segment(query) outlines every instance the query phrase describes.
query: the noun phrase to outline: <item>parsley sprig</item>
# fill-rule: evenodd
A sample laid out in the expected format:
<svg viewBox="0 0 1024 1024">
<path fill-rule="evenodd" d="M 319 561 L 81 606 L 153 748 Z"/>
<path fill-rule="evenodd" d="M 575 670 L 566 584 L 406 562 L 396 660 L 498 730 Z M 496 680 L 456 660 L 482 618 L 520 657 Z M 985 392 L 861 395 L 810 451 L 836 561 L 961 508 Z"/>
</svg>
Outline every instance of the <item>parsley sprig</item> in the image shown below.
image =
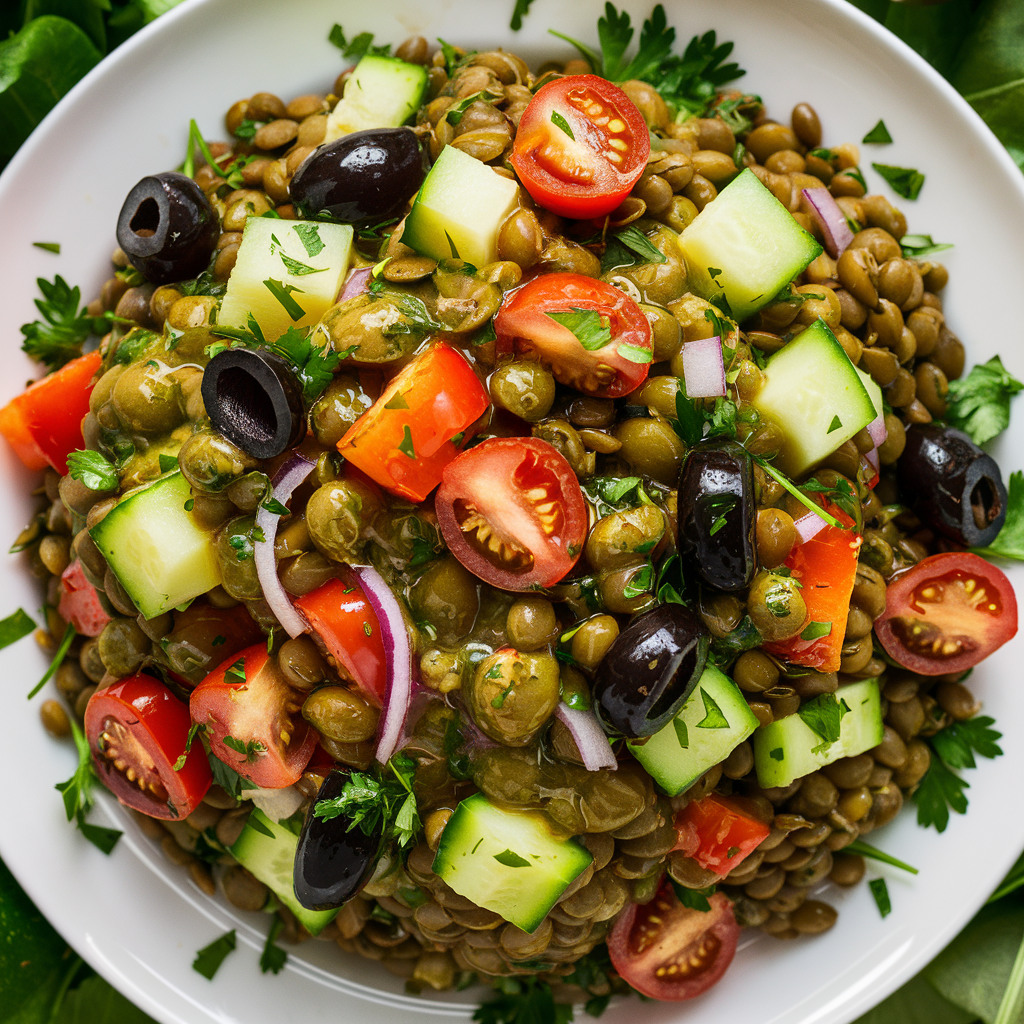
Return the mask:
<svg viewBox="0 0 1024 1024">
<path fill-rule="evenodd" d="M 974 366 L 967 376 L 949 383 L 949 403 L 945 419 L 950 425 L 967 433 L 977 445 L 983 444 L 1003 431 L 1009 424 L 1011 399 L 1024 388 L 1024 384 L 1005 369 L 999 356 L 995 356 L 987 362 Z"/>
<path fill-rule="evenodd" d="M 94 802 L 92 791 L 97 778 L 93 767 L 90 746 L 78 724 L 71 718 L 70 723 L 79 759 L 78 765 L 73 775 L 66 781 L 54 786 L 62 795 L 68 821 L 75 821 L 83 836 L 107 855 L 111 852 L 122 834 L 117 830 L 89 824 L 86 818 Z"/>
<path fill-rule="evenodd" d="M 24 340 L 22 348 L 28 355 L 44 364 L 52 371 L 81 355 L 83 344 L 88 338 L 106 333 L 115 319 L 112 313 L 106 312 L 97 317 L 88 316 L 84 308 L 80 309 L 81 295 L 79 287 L 71 288 L 59 274 L 51 283 L 40 277 L 36 281 L 43 298 L 34 301 L 43 319 L 21 325 Z"/>
<path fill-rule="evenodd" d="M 386 770 L 374 775 L 353 771 L 339 796 L 317 802 L 313 811 L 314 816 L 326 821 L 343 815 L 349 819 L 348 832 L 357 827 L 367 836 L 380 836 L 384 842 L 393 841 L 402 849 L 413 843 L 421 827 L 413 785 L 416 763 L 410 756 L 399 754 L 390 759 Z"/>
<path fill-rule="evenodd" d="M 474 1013 L 472 1019 L 483 1024 L 569 1024 L 573 1017 L 573 1007 L 569 1004 L 555 1002 L 550 984 L 534 976 L 518 978 L 504 978 L 496 983 L 497 995 L 495 999 L 483 1003 Z"/>
<path fill-rule="evenodd" d="M 1012 473 L 1008 481 L 1007 510 L 1006 519 L 1002 528 L 992 544 L 983 548 L 971 548 L 974 552 L 987 558 L 997 557 L 1024 561 L 1024 472 L 1018 470 Z"/>
</svg>

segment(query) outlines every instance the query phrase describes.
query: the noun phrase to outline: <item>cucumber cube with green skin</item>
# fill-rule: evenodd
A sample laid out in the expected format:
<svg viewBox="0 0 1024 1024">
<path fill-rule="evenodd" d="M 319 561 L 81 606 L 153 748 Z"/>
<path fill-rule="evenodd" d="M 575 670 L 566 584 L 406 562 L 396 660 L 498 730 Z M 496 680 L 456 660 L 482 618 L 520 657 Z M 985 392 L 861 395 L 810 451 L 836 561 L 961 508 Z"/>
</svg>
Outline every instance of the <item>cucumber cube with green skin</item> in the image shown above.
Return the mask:
<svg viewBox="0 0 1024 1024">
<path fill-rule="evenodd" d="M 253 316 L 268 341 L 274 341 L 293 326 L 303 328 L 316 324 L 335 303 L 350 264 L 353 230 L 350 225 L 249 216 L 218 316 L 218 324 L 247 329 L 249 314 Z"/>
<path fill-rule="evenodd" d="M 446 146 L 426 177 L 405 223 L 401 241 L 423 255 L 440 260 L 457 256 L 479 268 L 497 259 L 497 236 L 502 223 L 518 204 L 519 188 L 515 182 L 496 173 L 494 169 L 452 146 Z"/>
<path fill-rule="evenodd" d="M 757 729 L 759 723 L 736 684 L 717 668 L 709 665 L 705 669 L 698 684 L 674 720 L 643 743 L 629 743 L 630 752 L 669 796 L 676 796 L 687 789 L 712 767 L 722 761 Z"/>
<path fill-rule="evenodd" d="M 342 98 L 328 117 L 324 142 L 330 142 L 356 131 L 375 128 L 398 127 L 406 123 L 422 102 L 428 79 L 427 68 L 389 57 L 366 55 L 358 62 L 345 84 Z"/>
<path fill-rule="evenodd" d="M 272 890 L 277 897 L 298 919 L 313 936 L 317 935 L 337 916 L 338 910 L 314 911 L 303 907 L 295 895 L 293 880 L 294 861 L 299 837 L 283 825 L 270 819 L 260 809 L 254 808 L 240 836 L 229 849 L 238 862 Z M 252 826 L 255 819 L 261 830 Z"/>
<path fill-rule="evenodd" d="M 773 355 L 764 369 L 765 384 L 750 402 L 762 418 L 775 424 L 785 437 L 775 464 L 794 478 L 825 458 L 877 417 L 875 405 L 857 370 L 827 325 L 819 319 Z"/>
<path fill-rule="evenodd" d="M 767 304 L 824 250 L 796 221 L 788 211 L 749 169 L 745 169 L 710 202 L 682 232 L 679 241 L 685 257 L 690 291 L 720 306 L 723 296 L 733 318 L 740 322 Z"/>
<path fill-rule="evenodd" d="M 88 531 L 120 583 L 146 618 L 151 619 L 183 604 L 219 585 L 221 578 L 214 534 L 200 528 L 184 506 L 192 497 L 189 483 L 176 469 L 152 483 L 127 493 L 107 515 Z"/>
<path fill-rule="evenodd" d="M 443 831 L 433 863 L 433 871 L 457 893 L 481 907 L 493 911 L 526 932 L 535 931 L 564 891 L 593 861 L 592 855 L 576 841 L 557 838 L 544 818 L 536 813 L 505 810 L 493 805 L 481 794 L 475 794 L 460 803 Z"/>
<path fill-rule="evenodd" d="M 878 679 L 868 679 L 838 688 L 835 698 L 844 702 L 849 711 L 841 717 L 838 740 L 823 749 L 822 738 L 804 722 L 798 713 L 783 717 L 759 729 L 754 736 L 754 757 L 758 783 L 762 788 L 785 787 L 794 781 L 842 758 L 855 756 L 877 746 L 882 740 L 884 733 Z"/>
<path fill-rule="evenodd" d="M 875 413 L 875 417 L 882 415 L 884 410 L 882 390 L 880 386 L 864 371 L 857 367 L 857 373 L 869 396 Z"/>
</svg>

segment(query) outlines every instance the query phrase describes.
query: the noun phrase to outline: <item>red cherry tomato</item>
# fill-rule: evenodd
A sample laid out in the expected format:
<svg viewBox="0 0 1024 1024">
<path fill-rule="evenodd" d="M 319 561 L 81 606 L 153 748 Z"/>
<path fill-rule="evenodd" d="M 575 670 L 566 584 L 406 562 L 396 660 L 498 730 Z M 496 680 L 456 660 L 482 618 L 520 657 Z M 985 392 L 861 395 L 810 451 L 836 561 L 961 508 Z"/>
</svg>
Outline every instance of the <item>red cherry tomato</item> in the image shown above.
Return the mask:
<svg viewBox="0 0 1024 1024">
<path fill-rule="evenodd" d="M 876 634 L 887 654 L 902 666 L 922 675 L 939 675 L 963 671 L 977 664 L 1016 635 L 1018 626 L 1016 598 L 1011 584 L 1003 572 L 977 555 L 965 552 L 952 552 L 929 556 L 909 570 L 890 581 L 886 594 L 886 609 L 875 624 Z"/>
<path fill-rule="evenodd" d="M 494 321 L 497 357 L 516 356 L 537 361 L 549 368 L 557 380 L 590 396 L 616 398 L 633 391 L 646 379 L 653 355 L 650 323 L 641 308 L 622 291 L 605 282 L 578 274 L 555 273 L 540 275 L 507 296 Z"/>
<path fill-rule="evenodd" d="M 644 172 L 650 151 L 650 134 L 642 114 L 622 90 L 596 75 L 567 76 L 541 87 L 523 113 L 517 130 L 511 162 L 523 185 L 538 204 L 560 215 L 575 218 L 601 218 L 615 209 Z"/>
<path fill-rule="evenodd" d="M 264 644 L 251 647 L 224 662 L 206 677 L 192 693 L 190 701 L 191 720 L 206 727 L 206 736 L 213 754 L 240 775 L 262 788 L 281 788 L 294 784 L 301 776 L 317 744 L 318 734 L 300 717 L 301 698 L 281 675 L 275 659 L 268 655 Z"/>
<path fill-rule="evenodd" d="M 710 910 L 702 911 L 682 906 L 667 879 L 649 904 L 642 905 L 630 904 L 617 918 L 608 939 L 608 948 L 615 970 L 637 991 L 652 998 L 665 1001 L 687 1000 L 703 993 L 719 980 L 733 959 L 740 929 L 735 920 L 730 902 L 724 894 L 716 893 L 710 897 Z"/>
<path fill-rule="evenodd" d="M 517 592 L 554 584 L 564 577 L 580 557 L 588 526 L 587 508 L 575 474 L 566 460 L 549 443 L 533 438 L 491 438 L 461 455 L 445 469 L 435 504 L 440 530 L 449 549 L 466 568 L 495 587 Z"/>
<path fill-rule="evenodd" d="M 337 444 L 338 452 L 388 491 L 420 503 L 440 482 L 443 468 L 458 455 L 462 445 L 475 433 L 474 425 L 489 405 L 488 393 L 466 360 L 448 345 L 436 344 L 418 356 L 398 373 L 371 408 L 358 419 Z"/>
<path fill-rule="evenodd" d="M 386 655 L 377 617 L 358 584 L 347 576 L 345 580 L 331 580 L 315 590 L 296 599 L 295 604 L 338 663 L 339 672 L 354 680 L 364 692 L 380 706 L 386 696 Z"/>
<path fill-rule="evenodd" d="M 807 611 L 804 633 L 812 623 L 828 624 L 832 627 L 827 634 L 806 640 L 800 633 L 790 639 L 763 644 L 765 650 L 795 664 L 813 668 L 825 673 L 838 671 L 852 592 L 856 577 L 858 555 L 862 541 L 861 536 L 852 530 L 825 525 L 813 538 L 796 545 L 784 563 L 802 586 L 801 592 Z M 846 526 L 853 527 L 853 520 L 835 505 L 826 502 L 825 510 Z"/>
<path fill-rule="evenodd" d="M 195 742 L 178 772 L 173 767 L 184 752 L 192 722 L 187 706 L 175 697 L 167 687 L 148 675 L 137 675 L 97 691 L 88 702 L 84 721 L 86 737 L 90 745 L 93 764 L 100 779 L 122 804 L 152 817 L 167 820 L 181 820 L 189 816 L 206 794 L 212 782 L 212 775 L 202 743 Z"/>
<path fill-rule="evenodd" d="M 102 603 L 97 590 L 86 577 L 79 560 L 75 559 L 67 567 L 61 575 L 61 586 L 58 613 L 65 621 L 73 625 L 76 631 L 84 636 L 97 637 L 112 618 Z"/>
<path fill-rule="evenodd" d="M 0 432 L 9 442 L 23 463 L 30 469 L 40 469 L 48 464 L 62 474 L 67 474 L 67 455 L 84 447 L 81 422 L 89 410 L 89 399 L 95 375 L 101 364 L 100 352 L 94 351 L 73 360 L 28 388 L 0 410 Z"/>
<path fill-rule="evenodd" d="M 724 877 L 746 858 L 769 835 L 770 829 L 747 808 L 742 797 L 728 798 L 713 794 L 692 802 L 677 813 L 674 823 L 679 833 L 679 840 L 675 848 L 684 852 L 704 868 Z"/>
</svg>

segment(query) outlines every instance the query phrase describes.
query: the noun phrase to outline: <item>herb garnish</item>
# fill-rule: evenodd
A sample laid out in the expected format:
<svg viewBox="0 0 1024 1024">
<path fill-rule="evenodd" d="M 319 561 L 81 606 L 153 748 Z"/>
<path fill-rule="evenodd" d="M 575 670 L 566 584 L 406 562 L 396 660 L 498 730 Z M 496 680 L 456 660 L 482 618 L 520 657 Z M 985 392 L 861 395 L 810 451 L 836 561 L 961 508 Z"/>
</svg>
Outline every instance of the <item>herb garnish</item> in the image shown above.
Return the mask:
<svg viewBox="0 0 1024 1024">
<path fill-rule="evenodd" d="M 557 111 L 552 111 L 550 120 L 572 140 L 575 141 L 575 136 L 570 125 L 564 116 Z"/>
<path fill-rule="evenodd" d="M 15 612 L 0 621 L 0 650 L 19 640 L 33 631 L 36 627 L 36 623 L 22 608 L 18 608 Z"/>
<path fill-rule="evenodd" d="M 570 310 L 545 313 L 548 317 L 569 330 L 577 339 L 586 351 L 596 351 L 610 344 L 612 339 L 609 318 L 595 310 L 570 307 Z"/>
<path fill-rule="evenodd" d="M 915 169 L 872 163 L 873 169 L 883 177 L 897 194 L 908 200 L 915 200 L 918 196 L 925 181 L 925 175 Z"/>
<path fill-rule="evenodd" d="M 74 626 L 69 623 L 51 662 L 43 676 L 26 697 L 30 700 L 36 696 L 44 686 L 57 671 L 61 665 L 76 635 Z"/>
<path fill-rule="evenodd" d="M 298 321 L 304 316 L 306 311 L 292 296 L 293 291 L 304 295 L 303 290 L 291 284 L 284 284 L 280 281 L 271 278 L 264 281 L 264 285 L 285 310 L 293 321 Z"/>
<path fill-rule="evenodd" d="M 892 142 L 893 140 L 883 120 L 879 120 L 875 126 L 863 137 L 862 142 L 866 144 L 887 144 Z"/>
<path fill-rule="evenodd" d="M 668 878 L 673 890 L 680 903 L 685 907 L 703 912 L 709 912 L 711 908 L 709 898 L 716 890 L 716 886 L 712 885 L 703 889 L 695 889 L 684 886 L 673 879 Z"/>
<path fill-rule="evenodd" d="M 797 712 L 802 721 L 819 737 L 821 742 L 811 749 L 813 753 L 821 753 L 833 745 L 840 737 L 842 717 L 851 711 L 844 699 L 837 699 L 836 694 L 826 693 L 804 703 Z"/>
<path fill-rule="evenodd" d="M 905 234 L 900 241 L 902 257 L 919 259 L 955 247 L 950 243 L 935 243 L 930 235 L 918 234 Z"/>
<path fill-rule="evenodd" d="M 259 964 L 262 973 L 270 973 L 277 974 L 282 970 L 286 963 L 288 955 L 286 951 L 276 944 L 276 940 L 283 927 L 283 922 L 280 917 L 274 916 L 260 958 Z"/>
<path fill-rule="evenodd" d="M 705 711 L 705 717 L 697 724 L 697 728 L 706 729 L 720 729 L 729 727 L 729 723 L 717 703 L 706 690 L 701 688 L 700 692 Z"/>
<path fill-rule="evenodd" d="M 21 325 L 21 332 L 25 339 L 21 347 L 29 356 L 46 365 L 52 372 L 82 354 L 82 345 L 88 338 L 106 333 L 115 319 L 112 313 L 106 312 L 97 317 L 88 316 L 84 308 L 79 309 L 81 295 L 79 287 L 71 288 L 59 274 L 52 283 L 38 277 L 37 284 L 44 298 L 35 300 L 35 305 L 44 319 Z"/>
<path fill-rule="evenodd" d="M 111 852 L 122 834 L 117 830 L 89 824 L 85 819 L 93 805 L 92 788 L 97 779 L 94 768 L 89 744 L 76 721 L 71 717 L 70 722 L 79 762 L 75 772 L 67 781 L 54 786 L 62 795 L 68 822 L 74 820 L 85 837 L 107 855 Z"/>
<path fill-rule="evenodd" d="M 119 477 L 116 469 L 99 451 L 89 450 L 79 450 L 69 454 L 67 459 L 69 474 L 72 478 L 78 480 L 87 488 L 94 491 L 103 491 L 116 490 L 119 485 Z"/>
<path fill-rule="evenodd" d="M 266 753 L 268 748 L 262 741 L 254 739 L 244 742 L 228 734 L 222 741 L 225 746 L 241 755 L 245 764 L 251 764 L 261 755 Z"/>
<path fill-rule="evenodd" d="M 510 849 L 507 849 L 500 853 L 493 856 L 498 863 L 508 867 L 514 868 L 531 867 L 530 862 Z"/>
<path fill-rule="evenodd" d="M 858 854 L 863 857 L 876 860 L 897 867 L 915 876 L 919 870 L 859 839 L 843 847 L 844 852 Z"/>
<path fill-rule="evenodd" d="M 1024 384 L 1006 370 L 999 356 L 994 356 L 988 362 L 974 366 L 966 377 L 950 381 L 946 419 L 950 425 L 967 433 L 976 444 L 983 444 L 1003 431 L 1009 424 L 1011 398 L 1024 389 Z"/>
<path fill-rule="evenodd" d="M 1006 519 L 1002 528 L 992 544 L 986 547 L 970 548 L 974 552 L 987 558 L 997 557 L 1024 561 L 1024 472 L 1018 470 L 1011 474 L 1008 482 L 1007 509 Z"/>
<path fill-rule="evenodd" d="M 660 264 L 667 261 L 667 257 L 650 242 L 646 235 L 632 224 L 610 234 L 606 240 L 606 248 L 601 260 L 602 272 L 620 268 L 626 268 L 646 263 Z"/>
<path fill-rule="evenodd" d="M 341 25 L 335 22 L 328 36 L 328 41 L 339 49 L 344 57 L 356 62 L 367 54 L 379 56 L 390 56 L 390 44 L 380 45 L 373 45 L 373 33 L 367 32 L 361 32 L 348 41 Z"/>
<path fill-rule="evenodd" d="M 885 879 L 881 878 L 877 878 L 869 881 L 869 887 L 880 913 L 881 917 L 884 918 L 892 911 L 891 903 Z"/>
<path fill-rule="evenodd" d="M 207 979 L 212 981 L 223 962 L 229 954 L 235 950 L 237 944 L 236 931 L 232 929 L 210 944 L 198 951 L 192 965 L 193 969 Z"/>
<path fill-rule="evenodd" d="M 551 987 L 548 983 L 532 975 L 520 978 L 504 978 L 495 984 L 499 994 L 497 998 L 483 1003 L 474 1013 L 472 1019 L 483 1024 L 569 1024 L 573 1016 L 572 1005 L 555 1002 Z"/>
</svg>

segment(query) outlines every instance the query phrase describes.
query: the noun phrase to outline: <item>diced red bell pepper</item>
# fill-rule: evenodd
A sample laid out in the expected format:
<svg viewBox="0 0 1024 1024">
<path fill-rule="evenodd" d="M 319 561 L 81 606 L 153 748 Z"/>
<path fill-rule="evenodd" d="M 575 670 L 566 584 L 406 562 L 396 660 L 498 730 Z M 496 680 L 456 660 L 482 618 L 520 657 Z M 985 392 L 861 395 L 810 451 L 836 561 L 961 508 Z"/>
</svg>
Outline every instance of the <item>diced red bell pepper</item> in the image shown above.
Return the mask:
<svg viewBox="0 0 1024 1024">
<path fill-rule="evenodd" d="M 841 652 L 862 539 L 861 535 L 855 532 L 853 520 L 835 505 L 826 502 L 826 510 L 849 529 L 842 529 L 826 524 L 815 536 L 795 546 L 785 563 L 794 578 L 802 584 L 801 592 L 808 613 L 802 632 L 806 632 L 812 624 L 828 624 L 832 627 L 828 634 L 811 639 L 803 639 L 800 633 L 790 639 L 763 644 L 764 649 L 784 660 L 824 672 L 836 672 L 840 669 Z"/>
<path fill-rule="evenodd" d="M 95 375 L 101 364 L 101 354 L 94 351 L 71 361 L 63 367 L 30 386 L 0 410 L 0 432 L 11 445 L 22 462 L 30 469 L 38 470 L 49 464 L 62 475 L 67 473 L 67 456 L 83 447 L 82 420 L 89 411 L 89 400 Z"/>
<path fill-rule="evenodd" d="M 715 793 L 698 800 L 693 801 L 676 814 L 675 825 L 679 833 L 679 840 L 676 847 L 698 862 L 701 867 L 714 872 L 721 878 L 733 870 L 768 836 L 770 829 L 744 807 L 745 802 L 742 797 L 726 798 Z"/>
<path fill-rule="evenodd" d="M 69 564 L 61 575 L 61 595 L 58 605 L 58 614 L 67 622 L 73 625 L 77 633 L 90 637 L 97 637 L 112 619 L 103 605 L 96 589 L 86 577 L 82 568 L 80 561 L 76 559 Z"/>
</svg>

